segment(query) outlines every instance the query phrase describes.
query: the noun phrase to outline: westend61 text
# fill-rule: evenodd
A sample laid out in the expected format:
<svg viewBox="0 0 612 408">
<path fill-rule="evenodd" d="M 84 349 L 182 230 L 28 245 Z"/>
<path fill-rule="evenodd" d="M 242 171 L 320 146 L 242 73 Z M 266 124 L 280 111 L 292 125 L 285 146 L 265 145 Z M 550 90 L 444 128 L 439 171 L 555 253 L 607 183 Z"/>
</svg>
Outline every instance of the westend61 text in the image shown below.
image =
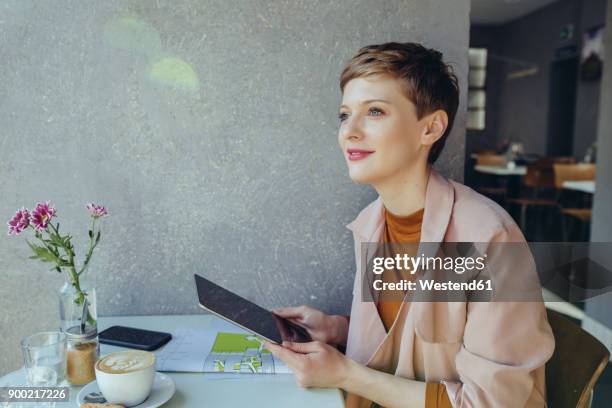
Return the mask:
<svg viewBox="0 0 612 408">
<path fill-rule="evenodd" d="M 375 280 L 373 283 L 374 290 L 379 291 L 396 291 L 413 291 L 417 290 L 417 282 L 418 282 L 420 290 L 427 291 L 493 291 L 492 284 L 490 279 L 484 280 L 481 279 L 468 282 L 455 282 L 451 281 L 443 282 L 438 282 L 434 280 L 420 280 L 416 281 L 402 280 L 398 282 L 384 282 L 381 280 Z"/>
</svg>

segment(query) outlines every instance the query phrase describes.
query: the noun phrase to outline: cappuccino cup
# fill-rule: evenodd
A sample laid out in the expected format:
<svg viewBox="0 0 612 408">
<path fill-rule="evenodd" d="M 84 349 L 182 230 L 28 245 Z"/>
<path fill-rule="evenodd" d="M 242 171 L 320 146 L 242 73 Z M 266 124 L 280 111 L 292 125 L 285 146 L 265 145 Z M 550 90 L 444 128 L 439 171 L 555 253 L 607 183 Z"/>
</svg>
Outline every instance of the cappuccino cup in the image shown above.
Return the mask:
<svg viewBox="0 0 612 408">
<path fill-rule="evenodd" d="M 133 350 L 112 353 L 100 358 L 95 365 L 95 371 L 98 387 L 106 400 L 110 403 L 119 404 L 130 407 L 140 404 L 149 396 L 152 388 L 155 375 L 155 355 L 149 352 Z"/>
</svg>

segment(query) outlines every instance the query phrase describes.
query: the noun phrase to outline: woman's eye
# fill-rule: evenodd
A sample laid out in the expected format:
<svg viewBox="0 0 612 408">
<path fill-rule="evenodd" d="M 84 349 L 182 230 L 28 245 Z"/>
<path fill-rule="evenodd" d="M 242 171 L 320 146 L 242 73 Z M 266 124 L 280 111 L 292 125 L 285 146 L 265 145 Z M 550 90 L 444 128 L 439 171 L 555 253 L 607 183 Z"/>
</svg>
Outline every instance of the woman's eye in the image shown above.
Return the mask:
<svg viewBox="0 0 612 408">
<path fill-rule="evenodd" d="M 369 113 L 373 115 L 374 116 L 380 116 L 384 114 L 384 112 L 380 109 L 374 107 L 369 109 Z"/>
<path fill-rule="evenodd" d="M 348 115 L 347 113 L 340 113 L 339 112 L 338 117 L 340 121 L 341 122 L 342 122 L 347 119 Z"/>
</svg>

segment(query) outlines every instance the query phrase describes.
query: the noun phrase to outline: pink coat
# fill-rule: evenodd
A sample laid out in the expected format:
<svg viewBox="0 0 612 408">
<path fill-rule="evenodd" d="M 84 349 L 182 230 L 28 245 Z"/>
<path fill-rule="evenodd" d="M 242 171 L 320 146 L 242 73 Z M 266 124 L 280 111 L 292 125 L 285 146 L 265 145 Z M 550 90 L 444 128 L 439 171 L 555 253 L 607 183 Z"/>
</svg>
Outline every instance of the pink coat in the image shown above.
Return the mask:
<svg viewBox="0 0 612 408">
<path fill-rule="evenodd" d="M 384 226 L 383 202 L 378 198 L 363 210 L 354 221 L 347 226 L 354 234 L 357 271 L 355 282 L 346 354 L 355 361 L 405 378 L 444 383 L 453 407 L 546 407 L 545 364 L 554 351 L 554 339 L 542 302 L 404 302 L 393 325 L 387 334 L 374 303 L 361 301 L 360 247 L 362 242 L 379 242 Z M 444 178 L 432 169 L 428 182 L 420 242 L 524 242 L 524 237 L 510 216 L 498 205 L 467 187 Z M 347 407 L 363 405 L 363 400 L 348 397 Z M 509 272 L 515 273 L 511 262 L 506 262 Z"/>
</svg>

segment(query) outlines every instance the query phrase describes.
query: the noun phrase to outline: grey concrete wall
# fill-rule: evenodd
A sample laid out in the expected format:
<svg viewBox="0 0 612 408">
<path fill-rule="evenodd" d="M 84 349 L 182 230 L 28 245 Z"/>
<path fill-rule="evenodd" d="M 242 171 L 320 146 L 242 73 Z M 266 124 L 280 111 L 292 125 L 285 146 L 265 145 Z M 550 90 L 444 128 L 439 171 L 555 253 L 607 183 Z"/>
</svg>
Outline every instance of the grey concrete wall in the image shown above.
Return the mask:
<svg viewBox="0 0 612 408">
<path fill-rule="evenodd" d="M 80 255 L 84 252 L 87 218 L 83 203 L 94 200 L 107 206 L 111 215 L 102 222 L 103 238 L 95 253 L 89 279 L 97 286 L 100 315 L 124 315 L 198 313 L 192 273 L 202 274 L 267 307 L 308 303 L 332 313 L 348 311 L 354 270 L 352 236 L 344 227 L 375 196 L 372 190 L 351 183 L 337 142 L 338 78 L 342 67 L 360 46 L 387 41 L 418 41 L 441 50 L 456 69 L 462 90 L 466 90 L 469 1 L 293 1 L 37 1 L 11 0 L 0 3 L 0 122 L 3 128 L 0 138 L 0 214 L 8 220 L 16 208 L 49 199 L 56 205 L 63 229 L 72 232 Z M 30 260 L 23 237 L 0 236 L 0 374 L 20 366 L 19 338 L 37 331 L 58 327 L 57 296 L 63 277 Z M 445 174 L 462 179 L 465 113 L 465 91 L 455 128 L 439 166 Z"/>
</svg>

